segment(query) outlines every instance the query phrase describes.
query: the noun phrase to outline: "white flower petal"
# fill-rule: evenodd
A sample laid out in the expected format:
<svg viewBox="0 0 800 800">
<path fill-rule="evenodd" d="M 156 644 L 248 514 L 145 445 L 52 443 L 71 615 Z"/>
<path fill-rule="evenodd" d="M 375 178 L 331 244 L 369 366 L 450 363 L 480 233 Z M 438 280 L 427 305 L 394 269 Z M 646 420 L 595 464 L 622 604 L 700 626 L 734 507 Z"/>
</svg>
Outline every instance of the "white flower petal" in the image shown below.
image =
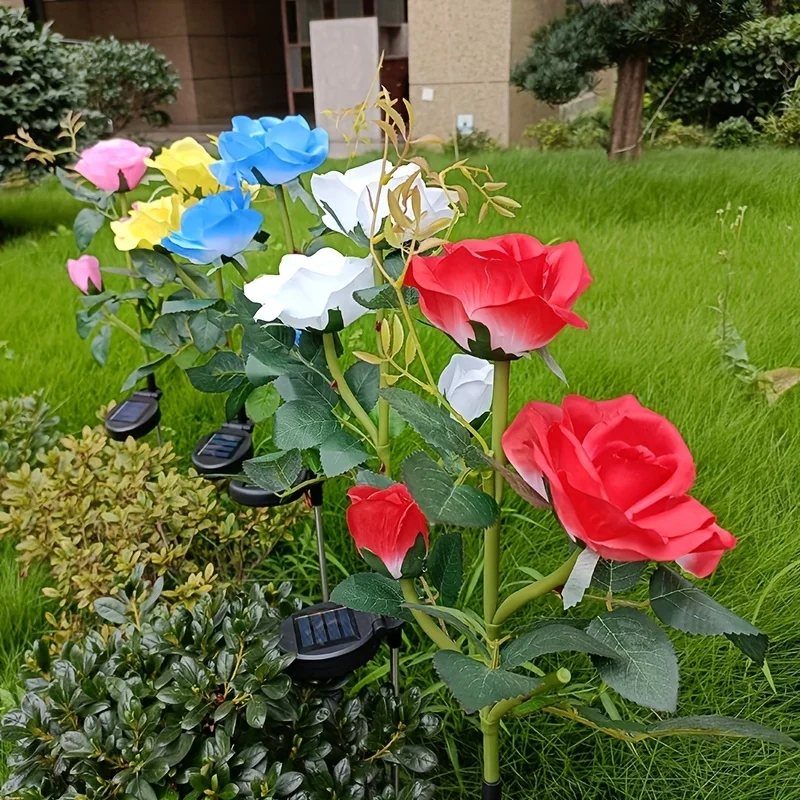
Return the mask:
<svg viewBox="0 0 800 800">
<path fill-rule="evenodd" d="M 455 354 L 441 374 L 438 383 L 439 390 L 458 413 L 468 421 L 474 420 L 490 410 L 492 401 L 494 366 L 489 362 L 468 354 Z"/>
</svg>

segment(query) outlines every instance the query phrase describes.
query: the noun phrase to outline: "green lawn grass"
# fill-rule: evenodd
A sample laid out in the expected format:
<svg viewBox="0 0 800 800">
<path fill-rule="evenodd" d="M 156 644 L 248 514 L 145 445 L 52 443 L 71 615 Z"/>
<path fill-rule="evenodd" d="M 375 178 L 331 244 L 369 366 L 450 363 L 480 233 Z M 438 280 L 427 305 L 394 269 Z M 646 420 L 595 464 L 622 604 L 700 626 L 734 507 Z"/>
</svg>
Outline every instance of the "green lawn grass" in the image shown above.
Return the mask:
<svg viewBox="0 0 800 800">
<path fill-rule="evenodd" d="M 717 254 L 723 245 L 714 212 L 726 203 L 748 206 L 742 237 L 733 262 L 729 308 L 759 368 L 799 365 L 800 251 L 800 153 L 772 151 L 724 153 L 702 150 L 649 153 L 639 166 L 609 166 L 599 153 L 500 152 L 478 157 L 524 206 L 514 221 L 490 216 L 480 228 L 472 215 L 456 228 L 459 238 L 523 230 L 544 240 L 576 238 L 596 281 L 576 307 L 591 329 L 565 332 L 550 348 L 570 379 L 570 391 L 602 399 L 633 391 L 643 403 L 668 416 L 682 431 L 698 461 L 697 498 L 717 512 L 721 524 L 739 536 L 739 545 L 703 585 L 738 613 L 753 618 L 773 638 L 769 662 L 777 690 L 726 641 L 675 635 L 681 667 L 680 712 L 744 715 L 800 738 L 800 470 L 800 388 L 770 409 L 758 395 L 723 371 L 713 341 L 716 301 L 727 280 Z M 518 800 L 612 800 L 616 798 L 800 800 L 800 756 L 758 744 L 676 739 L 634 747 L 552 719 L 538 717 L 509 723 L 502 754 L 508 797 Z M 20 394 L 44 386 L 70 432 L 93 422 L 95 409 L 115 396 L 137 357 L 135 348 L 119 342 L 106 369 L 99 369 L 74 331 L 75 292 L 64 272 L 64 261 L 75 253 L 72 238 L 56 226 L 68 225 L 77 208 L 56 185 L 0 195 L 0 294 L 0 340 L 8 339 L 16 358 L 0 362 L 0 395 Z M 508 586 L 525 578 L 520 566 L 548 572 L 564 559 L 567 541 L 549 516 L 509 499 L 502 561 Z M 161 380 L 165 423 L 183 453 L 223 415 L 219 398 L 197 395 L 178 372 L 168 372 Z M 449 713 L 445 729 L 460 768 L 444 757 L 438 781 L 443 798 L 465 797 L 476 784 L 480 739 L 473 721 Z M 12 673 L 22 629 L 32 638 L 42 624 L 40 608 L 16 577 L 9 550 L 0 552 L 0 608 L 25 608 L 25 626 L 10 637 L 0 626 L 0 677 Z M 513 408 L 533 397 L 558 402 L 567 390 L 536 360 L 514 364 Z M 325 516 L 331 552 L 348 568 L 356 563 L 343 523 L 343 487 L 328 491 Z M 291 551 L 272 560 L 270 576 L 292 578 L 310 592 L 306 565 Z M 436 366 L 442 368 L 453 346 L 433 330 L 425 336 Z M 424 660 L 407 669 L 407 679 L 426 685 L 433 677 Z M 108 236 L 95 245 L 106 264 L 115 263 Z M 277 250 L 254 258 L 255 271 L 275 264 Z M 479 536 L 470 537 L 469 556 L 478 556 Z M 544 602 L 543 614 L 557 614 L 555 599 Z M 791 568 L 765 592 L 771 579 L 790 564 Z M 579 680 L 583 661 L 568 662 Z M 445 707 L 454 707 L 443 691 L 437 695 Z"/>
</svg>

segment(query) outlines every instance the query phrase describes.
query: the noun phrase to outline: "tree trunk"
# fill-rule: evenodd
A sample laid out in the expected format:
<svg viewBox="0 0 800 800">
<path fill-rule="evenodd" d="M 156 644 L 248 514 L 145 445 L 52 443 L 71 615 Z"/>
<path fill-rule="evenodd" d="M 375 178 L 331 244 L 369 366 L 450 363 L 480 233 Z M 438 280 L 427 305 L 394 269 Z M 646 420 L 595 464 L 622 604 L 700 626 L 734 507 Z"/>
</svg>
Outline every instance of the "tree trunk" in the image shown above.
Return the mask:
<svg viewBox="0 0 800 800">
<path fill-rule="evenodd" d="M 767 15 L 776 16 L 781 13 L 781 4 L 780 0 L 764 0 L 764 5 L 765 11 Z"/>
<path fill-rule="evenodd" d="M 619 62 L 616 92 L 614 102 L 608 155 L 611 160 L 637 160 L 641 151 L 641 142 L 643 107 L 648 64 L 647 56 L 643 54 L 635 54 Z"/>
</svg>

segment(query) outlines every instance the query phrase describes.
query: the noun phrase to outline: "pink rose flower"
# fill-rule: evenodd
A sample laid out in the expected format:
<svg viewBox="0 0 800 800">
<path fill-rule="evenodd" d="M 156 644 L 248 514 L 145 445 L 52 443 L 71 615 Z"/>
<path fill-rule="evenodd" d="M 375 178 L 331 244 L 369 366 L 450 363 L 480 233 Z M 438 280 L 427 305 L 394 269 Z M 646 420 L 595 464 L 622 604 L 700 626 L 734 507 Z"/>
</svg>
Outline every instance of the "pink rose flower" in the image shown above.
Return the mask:
<svg viewBox="0 0 800 800">
<path fill-rule="evenodd" d="M 89 255 L 83 255 L 76 259 L 68 259 L 67 264 L 68 274 L 73 284 L 84 294 L 90 294 L 90 282 L 99 293 L 103 288 L 99 261 L 96 257 Z"/>
<path fill-rule="evenodd" d="M 123 175 L 128 189 L 136 188 L 147 168 L 144 160 L 153 154 L 151 148 L 141 146 L 129 140 L 119 138 L 99 142 L 83 151 L 75 169 L 82 176 L 104 191 L 112 192 L 120 189 L 120 172 Z"/>
</svg>

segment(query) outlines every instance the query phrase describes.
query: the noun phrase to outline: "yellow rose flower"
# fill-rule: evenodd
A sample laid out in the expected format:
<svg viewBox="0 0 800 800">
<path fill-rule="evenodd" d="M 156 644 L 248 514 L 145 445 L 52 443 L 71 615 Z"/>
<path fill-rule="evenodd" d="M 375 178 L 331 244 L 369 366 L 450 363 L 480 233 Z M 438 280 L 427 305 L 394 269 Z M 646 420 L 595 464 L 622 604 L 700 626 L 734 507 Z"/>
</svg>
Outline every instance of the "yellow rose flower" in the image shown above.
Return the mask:
<svg viewBox="0 0 800 800">
<path fill-rule="evenodd" d="M 215 162 L 214 158 L 209 154 L 201 144 L 191 137 L 186 137 L 175 142 L 169 148 L 163 148 L 156 158 L 145 159 L 145 164 L 159 170 L 173 187 L 190 196 L 198 190 L 203 196 L 220 191 L 220 185 L 209 169 L 209 165 Z"/>
<path fill-rule="evenodd" d="M 197 202 L 196 198 L 190 198 L 183 203 L 179 194 L 172 194 L 150 202 L 135 202 L 127 219 L 111 222 L 110 226 L 115 235 L 115 247 L 122 252 L 140 248 L 152 249 L 155 244 L 159 244 L 164 237 L 179 229 L 181 217 L 185 209 Z"/>
</svg>

